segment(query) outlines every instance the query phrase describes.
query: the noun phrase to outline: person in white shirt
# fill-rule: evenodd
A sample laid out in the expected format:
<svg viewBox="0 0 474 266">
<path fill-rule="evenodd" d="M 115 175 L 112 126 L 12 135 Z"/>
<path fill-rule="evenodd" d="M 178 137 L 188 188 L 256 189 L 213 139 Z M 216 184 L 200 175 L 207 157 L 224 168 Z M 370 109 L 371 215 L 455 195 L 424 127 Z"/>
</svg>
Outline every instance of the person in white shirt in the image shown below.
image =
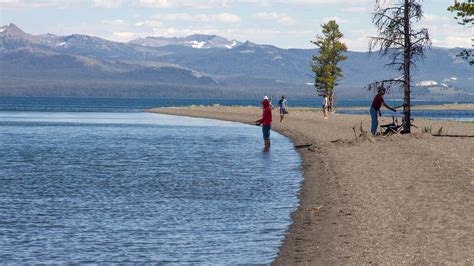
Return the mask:
<svg viewBox="0 0 474 266">
<path fill-rule="evenodd" d="M 328 112 L 328 98 L 327 94 L 325 94 L 323 95 L 323 99 L 322 112 L 323 110 L 324 119 L 328 119 L 327 110 Z"/>
</svg>

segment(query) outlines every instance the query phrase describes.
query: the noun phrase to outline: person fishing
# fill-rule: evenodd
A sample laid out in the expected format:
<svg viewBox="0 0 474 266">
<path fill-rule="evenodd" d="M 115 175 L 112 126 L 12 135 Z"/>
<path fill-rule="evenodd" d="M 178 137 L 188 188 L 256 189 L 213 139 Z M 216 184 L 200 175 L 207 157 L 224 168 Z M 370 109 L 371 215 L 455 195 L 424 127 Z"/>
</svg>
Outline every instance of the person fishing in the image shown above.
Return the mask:
<svg viewBox="0 0 474 266">
<path fill-rule="evenodd" d="M 270 101 L 267 96 L 265 96 L 262 102 L 263 109 L 262 118 L 254 122 L 259 126 L 262 125 L 262 130 L 264 142 L 264 151 L 269 151 L 270 147 L 270 134 L 272 119 L 272 113 L 270 105 Z"/>
<path fill-rule="evenodd" d="M 393 112 L 397 112 L 395 108 L 391 107 L 384 102 L 383 96 L 385 93 L 385 88 L 381 87 L 382 88 L 378 88 L 378 92 L 376 96 L 374 98 L 372 102 L 370 110 L 371 120 L 371 132 L 373 136 L 375 136 L 377 131 L 378 125 L 378 116 L 381 116 L 381 112 L 380 109 L 382 105 L 386 108 L 393 111 Z"/>
</svg>

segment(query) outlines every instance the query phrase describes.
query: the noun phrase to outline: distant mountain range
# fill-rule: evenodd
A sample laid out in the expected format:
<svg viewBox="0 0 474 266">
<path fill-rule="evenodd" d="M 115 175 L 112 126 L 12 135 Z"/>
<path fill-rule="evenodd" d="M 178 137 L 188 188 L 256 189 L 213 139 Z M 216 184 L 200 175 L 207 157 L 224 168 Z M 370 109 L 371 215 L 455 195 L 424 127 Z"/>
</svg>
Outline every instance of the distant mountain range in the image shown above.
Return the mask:
<svg viewBox="0 0 474 266">
<path fill-rule="evenodd" d="M 172 38 L 158 37 L 151 37 L 141 38 L 133 40 L 128 43 L 143 45 L 141 46 L 160 47 L 170 45 L 178 45 L 200 49 L 219 48 L 224 48 L 231 49 L 241 44 L 241 42 L 234 40 L 230 41 L 224 38 L 214 35 L 205 35 L 196 34 L 181 38 L 176 37 Z"/>
<path fill-rule="evenodd" d="M 96 37 L 76 34 L 65 36 L 28 34 L 12 23 L 0 28 L 0 95 L 49 96 L 153 97 L 172 98 L 255 98 L 265 94 L 285 94 L 295 98 L 316 97 L 311 83 L 315 81 L 310 66 L 311 57 L 319 52 L 315 49 L 283 49 L 273 46 L 230 40 L 214 35 L 193 35 L 181 38 L 147 37 L 125 43 L 115 42 Z M 427 51 L 425 59 L 419 63 L 414 72 L 414 98 L 428 100 L 474 100 L 474 70 L 467 63 L 456 57 L 460 49 L 433 48 Z M 369 99 L 374 95 L 363 88 L 366 84 L 375 80 L 392 77 L 398 73 L 383 67 L 389 61 L 376 53 L 360 52 L 347 52 L 348 59 L 342 63 L 345 76 L 337 89 L 337 95 L 342 99 Z M 399 91 L 392 97 L 399 97 Z"/>
</svg>

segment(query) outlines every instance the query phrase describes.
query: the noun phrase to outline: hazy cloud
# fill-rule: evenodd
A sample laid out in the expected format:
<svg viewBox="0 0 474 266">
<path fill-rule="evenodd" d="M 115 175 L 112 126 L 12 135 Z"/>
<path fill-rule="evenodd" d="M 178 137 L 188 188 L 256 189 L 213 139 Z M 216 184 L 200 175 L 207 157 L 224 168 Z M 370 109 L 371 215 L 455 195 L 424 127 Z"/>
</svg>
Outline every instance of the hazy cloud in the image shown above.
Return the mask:
<svg viewBox="0 0 474 266">
<path fill-rule="evenodd" d="M 169 0 L 139 0 L 138 6 L 146 8 L 187 8 L 202 9 L 207 8 L 228 7 L 228 1 L 224 1 L 220 0 L 219 1 L 207 0 L 208 1 L 200 0 L 191 1 Z"/>
<path fill-rule="evenodd" d="M 230 39 L 247 40 L 259 43 L 272 44 L 283 47 L 315 48 L 309 41 L 315 37 L 320 29 L 320 25 L 334 18 L 339 25 L 350 50 L 368 50 L 367 37 L 375 35 L 375 27 L 371 22 L 371 13 L 376 5 L 374 0 L 240 0 L 0 0 L 1 23 L 15 23 L 29 33 L 36 34 L 52 33 L 62 35 L 76 33 L 92 35 L 119 41 L 148 36 L 185 36 L 196 33 L 205 34 L 216 34 Z M 447 47 L 471 47 L 474 28 L 463 27 L 457 24 L 453 14 L 446 11 L 446 6 L 438 1 L 423 1 L 423 7 L 426 13 L 420 23 L 416 23 L 415 28 L 427 27 L 434 46 Z M 60 9 L 75 9 L 65 16 Z M 159 13 L 150 17 L 150 10 Z M 117 8 L 112 11 L 106 9 Z"/>
<path fill-rule="evenodd" d="M 375 27 L 373 28 L 352 30 L 346 33 L 344 37 L 344 41 L 346 44 L 348 48 L 348 50 L 357 51 L 367 51 L 369 47 L 369 43 L 370 37 L 376 36 L 376 31 Z"/>
<path fill-rule="evenodd" d="M 138 38 L 137 33 L 133 32 L 114 32 L 111 37 L 108 38 L 114 41 L 125 42 Z"/>
<path fill-rule="evenodd" d="M 153 20 L 145 20 L 147 21 L 142 21 L 135 23 L 135 26 L 142 27 L 146 27 L 157 28 L 162 27 L 164 26 L 162 22 L 161 21 Z"/>
<path fill-rule="evenodd" d="M 327 17 L 322 19 L 322 22 L 325 23 L 329 22 L 331 20 L 335 20 L 339 25 L 342 24 L 348 23 L 352 22 L 350 20 L 341 18 L 337 16 L 332 16 L 334 17 Z"/>
<path fill-rule="evenodd" d="M 259 6 L 265 6 L 265 7 L 277 5 L 326 5 L 343 4 L 347 4 L 347 0 L 293 0 L 290 2 L 286 0 L 196 0 L 192 1 L 186 0 L 140 0 L 137 6 L 148 8 L 214 8 L 233 7 L 246 5 Z M 352 0 L 349 4 L 365 4 L 369 3 L 373 4 L 373 0 Z"/>
<path fill-rule="evenodd" d="M 359 13 L 366 14 L 373 12 L 373 6 L 352 6 L 350 7 L 345 7 L 341 9 L 342 12 L 351 13 Z"/>
<path fill-rule="evenodd" d="M 438 27 L 428 27 L 429 32 L 432 40 L 433 46 L 444 47 L 472 47 L 473 43 L 472 39 L 474 35 L 474 28 L 464 27 L 453 22 L 454 23 L 449 23 L 438 25 Z"/>
<path fill-rule="evenodd" d="M 93 7 L 100 8 L 118 8 L 122 6 L 122 1 L 120 0 L 93 0 Z"/>
<path fill-rule="evenodd" d="M 449 18 L 446 16 L 441 16 L 434 14 L 424 13 L 426 14 L 423 14 L 422 22 L 431 23 L 435 22 L 436 23 L 442 22 L 445 23 L 449 21 Z"/>
<path fill-rule="evenodd" d="M 125 26 L 129 25 L 123 20 L 119 19 L 115 20 L 102 20 L 101 23 L 105 25 L 116 26 Z"/>
<path fill-rule="evenodd" d="M 179 13 L 172 13 L 170 14 L 158 14 L 151 17 L 155 19 L 168 21 L 195 22 L 203 22 L 210 23 L 214 22 L 227 23 L 237 23 L 241 21 L 240 17 L 234 14 L 228 13 L 223 13 L 211 15 L 205 14 L 201 14 Z"/>
<path fill-rule="evenodd" d="M 240 17 L 234 14 L 228 13 L 222 13 L 212 16 L 212 19 L 220 22 L 229 23 L 237 23 L 241 21 Z"/>
<path fill-rule="evenodd" d="M 0 10 L 17 10 L 24 9 L 45 8 L 66 9 L 75 8 L 79 7 L 84 2 L 80 0 L 45 0 L 41 1 L 29 0 L 0 0 Z"/>
<path fill-rule="evenodd" d="M 270 20 L 279 22 L 281 24 L 288 25 L 292 25 L 296 23 L 296 20 L 293 18 L 284 13 L 270 12 L 262 12 L 255 14 L 255 18 L 262 20 Z"/>
<path fill-rule="evenodd" d="M 149 8 L 183 8 L 198 9 L 221 8 L 228 8 L 240 6 L 259 6 L 267 7 L 277 5 L 300 5 L 334 5 L 347 4 L 347 0 L 292 0 L 290 4 L 287 0 L 195 0 L 191 1 L 187 0 L 140 0 L 138 1 L 128 0 L 49 0 L 0 0 L 0 8 L 5 10 L 14 9 L 20 9 L 41 8 L 50 7 L 63 9 L 70 8 L 76 8 L 91 3 L 94 8 L 118 8 L 123 6 Z M 373 4 L 373 0 L 352 0 L 349 4 Z"/>
</svg>

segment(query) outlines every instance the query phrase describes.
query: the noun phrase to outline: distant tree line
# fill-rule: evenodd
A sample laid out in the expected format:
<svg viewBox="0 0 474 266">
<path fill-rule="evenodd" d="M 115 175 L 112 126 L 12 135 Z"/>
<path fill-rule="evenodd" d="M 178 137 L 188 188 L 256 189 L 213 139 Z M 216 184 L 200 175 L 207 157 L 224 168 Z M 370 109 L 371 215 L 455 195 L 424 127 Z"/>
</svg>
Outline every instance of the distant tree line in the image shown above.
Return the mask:
<svg viewBox="0 0 474 266">
<path fill-rule="evenodd" d="M 21 79 L 0 79 L 0 96 L 48 96 L 71 97 L 94 97 L 143 98 L 190 99 L 202 99 L 206 98 L 215 99 L 260 99 L 262 95 L 277 96 L 281 94 L 289 95 L 290 99 L 307 99 L 312 95 L 312 91 L 309 87 L 304 90 L 290 86 L 286 87 L 257 87 L 251 88 L 247 87 L 227 85 L 225 86 L 202 86 L 180 85 L 143 81 L 103 80 L 85 80 L 77 79 L 73 80 L 67 79 L 61 80 Z"/>
</svg>

